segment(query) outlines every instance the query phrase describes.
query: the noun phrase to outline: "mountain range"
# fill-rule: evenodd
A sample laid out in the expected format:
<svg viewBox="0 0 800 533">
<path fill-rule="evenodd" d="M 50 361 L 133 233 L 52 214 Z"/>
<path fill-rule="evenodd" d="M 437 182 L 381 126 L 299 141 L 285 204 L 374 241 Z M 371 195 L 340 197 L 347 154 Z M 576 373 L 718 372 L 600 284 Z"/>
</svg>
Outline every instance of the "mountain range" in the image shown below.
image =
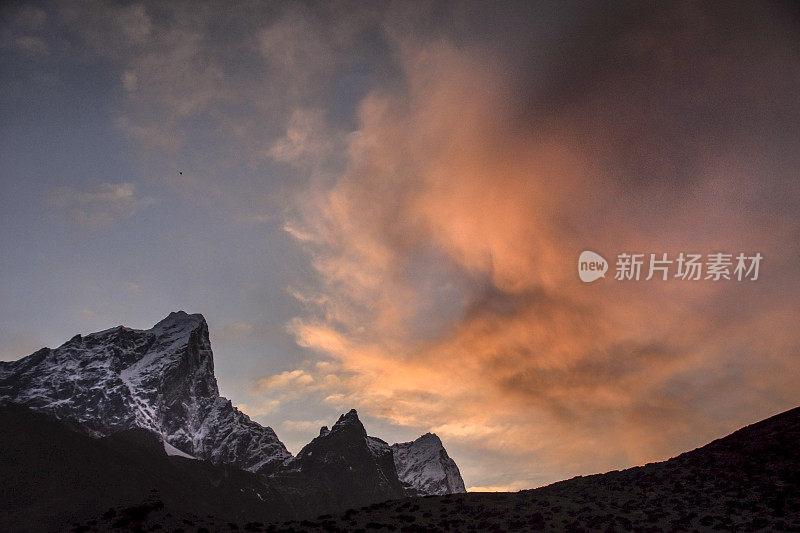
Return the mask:
<svg viewBox="0 0 800 533">
<path fill-rule="evenodd" d="M 54 419 L 69 434 L 68 442 L 82 442 L 81 449 L 118 447 L 121 441 L 136 448 L 133 441 L 158 458 L 153 461 L 181 465 L 173 479 L 178 479 L 188 471 L 212 484 L 215 477 L 239 479 L 224 491 L 248 491 L 265 503 L 259 517 L 298 517 L 403 497 L 466 492 L 458 468 L 435 435 L 427 434 L 414 441 L 392 445 L 368 435 L 355 410 L 342 415 L 331 428 L 321 427 L 320 434 L 293 457 L 272 429 L 255 422 L 219 394 L 207 324 L 201 314 L 171 313 L 149 330 L 137 330 L 121 326 L 83 336 L 77 335 L 56 349 L 45 348 L 14 362 L 0 362 L 0 403 L 20 417 L 20 408 Z"/>
<path fill-rule="evenodd" d="M 145 331 L 121 327 L 73 338 L 57 349 L 43 349 L 17 361 L 0 364 L 0 531 L 343 531 L 766 531 L 800 531 L 800 407 L 781 413 L 669 460 L 602 474 L 580 476 L 536 489 L 510 493 L 464 493 L 464 482 L 437 435 L 428 433 L 411 442 L 392 444 L 368 435 L 355 410 L 342 414 L 330 428 L 326 427 L 296 455 L 291 455 L 272 429 L 257 424 L 218 394 L 207 324 L 202 316 L 177 312 Z"/>
<path fill-rule="evenodd" d="M 323 515 L 306 496 L 326 496 L 317 477 L 288 475 L 267 477 L 228 466 L 167 454 L 159 437 L 147 429 L 131 429 L 96 439 L 76 431 L 50 416 L 13 404 L 0 407 L 0 480 L 0 530 L 5 531 L 264 531 L 279 532 L 321 531 L 338 532 L 373 531 L 435 532 L 442 531 L 800 531 L 800 407 L 787 411 L 667 461 L 601 474 L 581 476 L 536 489 L 509 493 L 467 493 L 396 499 L 346 509 L 332 505 Z M 342 445 L 361 430 L 348 412 L 337 429 Z M 303 455 L 312 457 L 323 448 L 310 449 Z M 335 467 L 327 473 L 336 476 Z"/>
<path fill-rule="evenodd" d="M 383 502 L 307 522 L 293 521 L 281 524 L 269 531 L 390 531 L 396 528 L 405 531 L 506 531 L 520 532 L 541 531 L 609 532 L 616 531 L 656 532 L 701 532 L 724 531 L 749 532 L 800 531 L 800 406 L 743 428 L 727 436 L 668 460 L 622 470 L 573 478 L 535 489 L 516 492 L 470 493 Z"/>
</svg>

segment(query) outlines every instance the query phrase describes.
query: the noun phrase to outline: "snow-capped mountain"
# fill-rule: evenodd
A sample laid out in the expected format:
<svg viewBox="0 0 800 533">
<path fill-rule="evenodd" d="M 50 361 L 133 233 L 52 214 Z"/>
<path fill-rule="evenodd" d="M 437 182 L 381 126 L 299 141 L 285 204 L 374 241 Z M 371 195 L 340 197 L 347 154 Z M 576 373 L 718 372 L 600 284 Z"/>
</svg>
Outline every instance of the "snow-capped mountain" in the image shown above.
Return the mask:
<svg viewBox="0 0 800 533">
<path fill-rule="evenodd" d="M 219 396 L 207 326 L 203 315 L 180 312 L 172 313 L 149 330 L 136 330 L 121 326 L 82 337 L 77 335 L 57 349 L 44 348 L 25 358 L 11 362 L 0 362 L 0 403 L 15 402 L 52 415 L 77 426 L 95 436 L 104 436 L 135 427 L 148 429 L 161 436 L 165 442 L 184 453 L 216 463 L 225 463 L 250 471 L 268 470 L 289 458 L 290 454 L 271 428 L 261 426 L 236 409 L 227 398 Z"/>
<path fill-rule="evenodd" d="M 467 492 L 456 463 L 449 457 L 438 436 L 430 433 L 426 434 L 411 442 L 393 444 L 391 448 L 397 473 L 402 482 L 414 488 L 421 495 L 437 495 Z"/>
<path fill-rule="evenodd" d="M 271 428 L 255 423 L 218 393 L 207 323 L 201 314 L 172 313 L 149 330 L 137 330 L 121 326 L 84 336 L 78 335 L 56 349 L 45 348 L 14 362 L 0 362 L 0 405 L 13 402 L 50 415 L 98 438 L 135 428 L 144 428 L 160 436 L 168 455 L 188 456 L 272 476 L 275 483 L 298 487 L 296 491 L 305 493 L 311 507 L 332 509 L 341 506 L 356 506 L 411 494 L 440 494 L 465 491 L 456 465 L 448 456 L 437 436 L 428 434 L 413 442 L 391 445 L 377 438 L 368 436 L 354 409 L 342 415 L 332 428 L 323 427 L 319 435 L 293 458 Z"/>
</svg>

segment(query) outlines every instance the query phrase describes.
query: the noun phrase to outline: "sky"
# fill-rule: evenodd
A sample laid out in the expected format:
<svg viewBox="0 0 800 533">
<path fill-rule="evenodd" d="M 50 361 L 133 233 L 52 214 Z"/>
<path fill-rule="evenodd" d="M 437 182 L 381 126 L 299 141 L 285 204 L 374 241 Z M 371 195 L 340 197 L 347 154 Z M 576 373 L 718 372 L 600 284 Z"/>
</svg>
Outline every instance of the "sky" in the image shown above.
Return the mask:
<svg viewBox="0 0 800 533">
<path fill-rule="evenodd" d="M 294 453 L 341 413 L 356 407 L 369 433 L 391 442 L 411 440 L 430 430 L 440 436 L 471 490 L 513 490 L 668 458 L 800 403 L 800 178 L 800 11 L 791 3 L 351 2 L 4 2 L 0 20 L 0 359 L 13 360 L 81 334 L 120 325 L 147 329 L 175 309 L 204 315 L 209 325 L 219 389 L 254 420 L 272 427 Z M 762 254 L 758 279 L 686 279 L 616 280 L 619 253 L 666 254 L 673 261 L 682 253 Z M 578 257 L 583 250 L 596 251 L 610 263 L 605 278 L 586 284 L 577 276 Z"/>
</svg>

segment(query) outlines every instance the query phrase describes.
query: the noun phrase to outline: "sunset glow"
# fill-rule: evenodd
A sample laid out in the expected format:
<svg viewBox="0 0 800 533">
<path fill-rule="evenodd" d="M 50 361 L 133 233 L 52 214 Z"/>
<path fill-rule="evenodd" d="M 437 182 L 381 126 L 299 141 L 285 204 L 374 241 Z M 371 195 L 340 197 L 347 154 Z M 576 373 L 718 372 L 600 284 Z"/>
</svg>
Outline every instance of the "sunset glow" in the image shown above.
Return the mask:
<svg viewBox="0 0 800 533">
<path fill-rule="evenodd" d="M 617 6 L 613 16 L 578 4 L 510 4 L 495 12 L 484 3 L 246 3 L 235 13 L 183 2 L 118 4 L 90 3 L 16 4 L 2 9 L 3 84 L 2 202 L 1 357 L 10 361 L 82 333 L 124 324 L 147 328 L 174 309 L 203 313 L 208 321 L 220 390 L 253 419 L 275 428 L 293 453 L 341 414 L 355 407 L 369 431 L 402 441 L 435 431 L 458 464 L 468 490 L 515 490 L 668 458 L 800 403 L 800 275 L 800 99 L 798 14 L 767 3 L 734 8 L 690 3 Z M 757 281 L 614 280 L 615 258 L 620 253 L 761 253 L 763 260 Z M 597 251 L 611 263 L 605 279 L 582 284 L 575 268 L 583 250 Z"/>
</svg>

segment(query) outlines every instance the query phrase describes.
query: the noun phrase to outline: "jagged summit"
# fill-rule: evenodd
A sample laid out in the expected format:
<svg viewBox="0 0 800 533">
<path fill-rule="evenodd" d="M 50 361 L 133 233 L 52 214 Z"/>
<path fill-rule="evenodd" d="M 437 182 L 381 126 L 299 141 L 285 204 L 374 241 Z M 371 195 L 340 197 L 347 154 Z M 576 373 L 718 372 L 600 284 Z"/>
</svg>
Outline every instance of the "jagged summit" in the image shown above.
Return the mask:
<svg viewBox="0 0 800 533">
<path fill-rule="evenodd" d="M 149 330 L 138 330 L 120 326 L 83 336 L 77 335 L 55 350 L 46 348 L 18 361 L 0 363 L 0 403 L 13 401 L 50 414 L 81 427 L 97 437 L 136 427 L 150 430 L 162 436 L 165 442 L 190 455 L 255 471 L 281 462 L 291 456 L 272 429 L 255 423 L 219 395 L 207 325 L 203 315 L 177 311 L 170 314 Z"/>
<path fill-rule="evenodd" d="M 328 498 L 342 508 L 357 506 L 358 502 L 386 500 L 403 497 L 405 492 L 396 472 L 391 452 L 387 444 L 379 439 L 369 437 L 354 408 L 341 416 L 328 432 L 326 427 L 321 428 L 320 435 L 315 438 L 300 451 L 294 460 L 290 460 L 288 466 L 309 475 L 320 483 L 328 494 Z M 344 494 L 338 490 L 340 486 L 352 487 L 351 492 Z"/>
<path fill-rule="evenodd" d="M 416 495 L 428 495 L 467 492 L 456 463 L 449 457 L 439 437 L 432 433 L 427 433 L 412 442 L 390 445 L 378 437 L 368 436 L 355 408 L 340 416 L 330 431 L 326 425 L 320 429 L 320 434 L 301 450 L 296 458 L 288 460 L 287 465 L 305 472 L 314 472 L 320 476 L 335 479 L 352 475 L 352 465 L 355 460 L 361 465 L 362 471 L 360 475 L 372 489 L 389 498 L 407 494 Z"/>
<path fill-rule="evenodd" d="M 358 416 L 356 409 L 352 409 L 347 413 L 341 415 L 330 431 L 334 433 L 351 429 L 359 433 L 362 437 L 366 437 L 366 431 Z"/>
<path fill-rule="evenodd" d="M 207 325 L 203 315 L 201 314 L 190 314 L 180 310 L 178 311 L 172 312 L 166 317 L 157 323 L 152 329 L 154 331 L 161 331 L 171 329 L 184 331 L 193 329 L 201 325 Z"/>
<path fill-rule="evenodd" d="M 350 409 L 347 413 L 340 415 L 339 419 L 338 419 L 337 423 L 340 422 L 347 420 L 358 420 L 358 415 L 357 410 L 353 408 L 354 409 Z"/>
</svg>

